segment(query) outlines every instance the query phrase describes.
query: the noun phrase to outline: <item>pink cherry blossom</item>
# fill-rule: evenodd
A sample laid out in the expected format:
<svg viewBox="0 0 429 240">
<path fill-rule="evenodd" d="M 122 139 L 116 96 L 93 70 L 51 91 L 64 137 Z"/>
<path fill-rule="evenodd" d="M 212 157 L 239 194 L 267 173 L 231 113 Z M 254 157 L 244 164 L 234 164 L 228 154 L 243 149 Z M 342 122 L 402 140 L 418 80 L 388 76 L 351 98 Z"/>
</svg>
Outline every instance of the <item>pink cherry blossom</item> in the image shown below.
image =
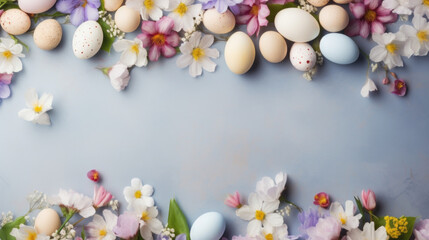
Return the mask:
<svg viewBox="0 0 429 240">
<path fill-rule="evenodd" d="M 242 4 L 238 5 L 239 7 L 240 13 L 237 17 L 237 24 L 247 25 L 247 33 L 251 36 L 256 33 L 258 37 L 261 26 L 267 26 L 268 22 L 266 18 L 270 15 L 270 11 L 267 5 L 268 0 L 244 0 Z"/>
<path fill-rule="evenodd" d="M 355 36 L 359 35 L 364 38 L 368 37 L 370 33 L 374 33 L 383 34 L 386 29 L 385 24 L 390 23 L 396 22 L 397 18 L 397 14 L 392 13 L 392 11 L 381 6 L 382 0 L 364 0 L 361 2 L 353 2 L 349 4 L 350 10 L 355 19 L 351 21 L 347 29 L 346 30 L 346 34 L 350 36 Z"/>
<path fill-rule="evenodd" d="M 237 192 L 233 193 L 235 194 L 230 195 L 225 199 L 224 203 L 228 206 L 234 208 L 239 208 L 243 205 L 241 203 L 240 194 Z"/>
<path fill-rule="evenodd" d="M 95 208 L 97 208 L 102 207 L 107 205 L 113 197 L 111 193 L 106 190 L 103 186 L 98 187 L 96 184 L 94 188 L 93 204 Z"/>
<path fill-rule="evenodd" d="M 180 38 L 177 32 L 173 31 L 174 24 L 174 20 L 170 17 L 164 16 L 160 20 L 156 21 L 143 21 L 141 25 L 142 33 L 137 36 L 143 43 L 143 47 L 149 48 L 149 61 L 158 61 L 161 54 L 165 57 L 169 58 L 174 56 L 176 53 L 176 48 L 180 42 Z"/>
</svg>

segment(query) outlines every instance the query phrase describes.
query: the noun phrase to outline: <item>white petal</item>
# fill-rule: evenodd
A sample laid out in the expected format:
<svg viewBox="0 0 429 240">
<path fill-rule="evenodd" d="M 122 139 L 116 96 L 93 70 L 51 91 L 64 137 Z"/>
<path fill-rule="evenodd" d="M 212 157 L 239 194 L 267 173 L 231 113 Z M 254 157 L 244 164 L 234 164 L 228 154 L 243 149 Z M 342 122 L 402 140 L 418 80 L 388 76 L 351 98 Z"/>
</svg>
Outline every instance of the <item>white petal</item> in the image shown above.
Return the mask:
<svg viewBox="0 0 429 240">
<path fill-rule="evenodd" d="M 214 72 L 216 67 L 216 63 L 215 63 L 208 58 L 209 57 L 206 57 L 202 58 L 200 62 L 201 62 L 202 68 L 209 72 Z"/>
<path fill-rule="evenodd" d="M 201 40 L 199 46 L 204 49 L 208 48 L 213 44 L 214 40 L 214 36 L 212 35 L 204 35 Z"/>
<path fill-rule="evenodd" d="M 214 58 L 218 58 L 219 56 L 219 51 L 217 49 L 211 48 L 206 48 L 208 49 L 204 49 L 204 52 L 207 57 Z"/>
<path fill-rule="evenodd" d="M 26 103 L 27 107 L 31 108 L 32 109 L 34 104 L 36 104 L 37 103 L 39 99 L 38 100 L 38 95 L 35 89 L 29 89 L 25 94 Z"/>
<path fill-rule="evenodd" d="M 369 57 L 374 62 L 379 62 L 383 61 L 386 57 L 388 53 L 385 47 L 383 46 L 378 45 L 371 49 Z"/>
<path fill-rule="evenodd" d="M 187 54 L 183 54 L 179 56 L 176 61 L 176 65 L 180 68 L 184 68 L 190 65 L 193 61 L 193 57 L 191 55 Z"/>
<path fill-rule="evenodd" d="M 265 202 L 263 203 L 262 207 L 262 211 L 267 214 L 267 213 L 271 213 L 278 209 L 280 202 L 279 200 L 275 200 L 277 201 Z"/>
<path fill-rule="evenodd" d="M 124 39 L 120 39 L 122 40 L 117 40 L 114 44 L 113 42 L 113 47 L 116 52 L 121 52 L 126 50 L 130 48 L 130 47 L 133 43 L 132 41 Z"/>
<path fill-rule="evenodd" d="M 267 225 L 274 227 L 278 227 L 281 226 L 284 222 L 283 218 L 280 214 L 276 213 L 270 213 L 266 215 L 264 220 L 263 222 L 264 226 Z"/>
<path fill-rule="evenodd" d="M 24 109 L 20 111 L 19 110 L 18 116 L 22 119 L 26 120 L 27 121 L 33 121 L 35 119 L 36 115 L 36 113 L 32 110 L 28 109 Z"/>
<path fill-rule="evenodd" d="M 156 219 L 157 218 L 153 218 L 148 221 L 148 225 L 150 229 L 153 233 L 158 234 L 162 231 L 163 227 L 163 226 L 160 220 Z"/>
<path fill-rule="evenodd" d="M 41 125 L 49 125 L 51 124 L 49 114 L 45 112 L 46 113 L 43 113 L 39 115 L 37 115 L 37 117 L 32 121 L 34 122 Z"/>
<path fill-rule="evenodd" d="M 201 75 L 202 73 L 202 69 L 201 64 L 195 61 L 193 61 L 190 66 L 189 68 L 189 72 L 192 77 L 196 77 Z"/>
<path fill-rule="evenodd" d="M 236 210 L 236 215 L 240 218 L 244 220 L 249 221 L 255 218 L 255 211 L 248 206 L 249 205 L 245 205 L 240 208 Z"/>
<path fill-rule="evenodd" d="M 41 97 L 39 101 L 39 103 L 42 107 L 42 111 L 45 112 L 46 112 L 52 109 L 53 95 L 44 93 Z"/>
<path fill-rule="evenodd" d="M 255 219 L 255 220 L 250 221 L 247 227 L 247 232 L 248 236 L 252 236 L 252 237 L 257 235 L 261 232 L 262 228 L 262 224 L 261 221 Z"/>
</svg>

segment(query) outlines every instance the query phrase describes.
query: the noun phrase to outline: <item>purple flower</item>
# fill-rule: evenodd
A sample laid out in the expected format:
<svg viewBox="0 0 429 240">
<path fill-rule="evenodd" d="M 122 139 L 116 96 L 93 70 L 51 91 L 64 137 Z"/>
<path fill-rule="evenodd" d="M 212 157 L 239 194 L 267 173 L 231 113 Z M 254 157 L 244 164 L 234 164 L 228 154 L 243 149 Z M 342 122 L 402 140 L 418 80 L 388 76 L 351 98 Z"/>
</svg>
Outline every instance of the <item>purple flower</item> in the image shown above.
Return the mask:
<svg viewBox="0 0 429 240">
<path fill-rule="evenodd" d="M 201 0 L 201 1 L 203 4 L 203 9 L 209 9 L 215 7 L 216 9 L 219 13 L 223 13 L 227 11 L 228 7 L 229 7 L 234 14 L 239 14 L 239 9 L 236 5 L 241 3 L 244 1 L 242 0 Z"/>
<path fill-rule="evenodd" d="M 404 80 L 400 79 L 398 79 L 394 81 L 394 84 L 393 84 L 391 93 L 395 94 L 399 96 L 403 96 L 405 95 L 407 90 L 407 86 Z"/>
<path fill-rule="evenodd" d="M 0 73 L 0 103 L 2 99 L 5 99 L 9 97 L 11 92 L 10 93 L 10 88 L 9 86 L 11 82 L 13 75 L 14 74 L 6 74 Z"/>
<path fill-rule="evenodd" d="M 323 218 L 319 219 L 318 223 L 314 227 L 310 227 L 307 231 L 307 233 L 310 239 L 327 240 L 337 240 L 340 236 L 341 228 L 341 224 L 337 218 L 333 217 L 326 217 L 328 218 Z"/>
<path fill-rule="evenodd" d="M 362 2 L 358 1 L 350 3 L 349 7 L 352 14 L 355 18 L 350 24 L 346 30 L 346 34 L 350 36 L 355 36 L 359 35 L 364 38 L 368 37 L 370 33 L 374 33 L 383 34 L 386 29 L 385 24 L 390 23 L 396 22 L 397 18 L 397 14 L 392 13 L 392 11 L 381 6 L 382 0 L 363 0 Z"/>
<path fill-rule="evenodd" d="M 117 225 L 113 228 L 113 230 L 116 236 L 126 240 L 132 238 L 136 235 L 139 228 L 139 219 L 134 214 L 129 212 L 125 212 L 118 217 Z"/>
<path fill-rule="evenodd" d="M 101 5 L 100 0 L 59 0 L 56 4 L 57 11 L 68 14 L 70 14 L 70 21 L 74 26 L 78 26 L 82 23 L 89 20 L 97 21 L 99 17 L 98 9 Z"/>
<path fill-rule="evenodd" d="M 298 218 L 301 224 L 300 229 L 300 231 L 304 233 L 304 236 L 301 237 L 306 238 L 308 238 L 306 232 L 308 228 L 316 226 L 316 225 L 318 221 L 322 216 L 318 211 L 310 207 L 308 211 L 304 211 L 298 214 Z"/>
<path fill-rule="evenodd" d="M 172 238 L 170 236 L 163 233 L 162 233 L 158 235 L 157 236 L 156 240 L 168 240 Z M 177 236 L 176 236 L 175 240 L 186 240 L 187 237 L 186 234 L 182 233 L 184 234 L 181 234 Z"/>
<path fill-rule="evenodd" d="M 429 219 L 425 219 L 420 221 L 416 224 L 414 231 L 414 235 L 416 240 L 425 240 L 429 239 Z"/>
</svg>

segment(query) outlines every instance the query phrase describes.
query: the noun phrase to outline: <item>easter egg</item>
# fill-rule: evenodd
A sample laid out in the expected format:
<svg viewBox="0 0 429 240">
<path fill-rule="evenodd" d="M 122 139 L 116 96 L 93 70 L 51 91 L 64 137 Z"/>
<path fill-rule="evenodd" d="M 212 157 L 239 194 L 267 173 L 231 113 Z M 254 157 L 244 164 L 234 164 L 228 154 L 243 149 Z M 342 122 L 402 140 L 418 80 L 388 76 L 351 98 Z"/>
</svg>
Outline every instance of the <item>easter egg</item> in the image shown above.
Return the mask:
<svg viewBox="0 0 429 240">
<path fill-rule="evenodd" d="M 278 33 L 274 31 L 268 31 L 264 33 L 260 36 L 259 43 L 259 48 L 263 57 L 268 61 L 273 63 L 277 63 L 280 62 L 286 57 L 287 53 L 287 44 L 284 38 Z"/>
<path fill-rule="evenodd" d="M 302 71 L 308 71 L 314 67 L 317 59 L 316 54 L 313 48 L 307 43 L 294 43 L 290 51 L 290 59 L 291 63 L 297 70 Z"/>
<path fill-rule="evenodd" d="M 337 33 L 330 33 L 324 36 L 323 36 L 320 42 L 320 49 L 323 56 L 332 62 L 339 64 L 350 64 L 354 62 L 358 59 L 359 55 L 359 50 L 355 42 L 349 37 L 343 34 Z"/>
<path fill-rule="evenodd" d="M 334 0 L 335 3 L 340 4 L 347 4 L 353 1 L 351 0 Z"/>
<path fill-rule="evenodd" d="M 104 6 L 106 11 L 116 11 L 120 6 L 121 8 L 121 6 L 123 2 L 123 0 L 104 0 Z"/>
<path fill-rule="evenodd" d="M 274 22 L 276 30 L 287 39 L 294 42 L 308 42 L 314 39 L 319 35 L 320 29 L 319 25 L 316 19 L 309 13 L 303 10 L 296 8 L 285 8 L 276 14 Z"/>
<path fill-rule="evenodd" d="M 310 4 L 316 7 L 321 7 L 326 5 L 329 1 L 330 0 L 307 0 Z"/>
<path fill-rule="evenodd" d="M 228 10 L 224 13 L 220 13 L 214 8 L 205 11 L 203 17 L 203 23 L 206 28 L 210 31 L 216 34 L 225 34 L 233 30 L 236 24 L 235 17 L 232 13 L 232 12 Z"/>
<path fill-rule="evenodd" d="M 93 21 L 86 21 L 79 26 L 76 30 L 73 37 L 73 51 L 75 56 L 80 59 L 87 59 L 92 57 L 100 50 L 103 40 L 103 33 L 101 27 L 97 22 Z"/>
<path fill-rule="evenodd" d="M 132 32 L 136 30 L 140 24 L 140 16 L 139 12 L 131 8 L 124 5 L 117 10 L 114 17 L 115 22 L 118 28 L 122 31 L 127 33 Z"/>
<path fill-rule="evenodd" d="M 35 220 L 34 226 L 37 233 L 42 234 L 49 236 L 61 227 L 61 221 L 59 216 L 57 212 L 51 208 L 47 208 L 40 211 Z"/>
<path fill-rule="evenodd" d="M 236 74 L 244 74 L 250 69 L 253 64 L 255 57 L 255 48 L 253 43 L 249 36 L 245 32 L 238 31 L 231 35 L 226 43 L 224 52 L 226 64 L 231 71 Z"/>
<path fill-rule="evenodd" d="M 223 217 L 220 213 L 214 212 L 208 212 L 198 217 L 194 222 L 191 228 L 190 233 L 190 238 L 193 240 L 219 240 L 222 236 L 225 230 L 226 225 Z"/>
<path fill-rule="evenodd" d="M 26 33 L 29 29 L 31 25 L 31 21 L 29 16 L 24 12 L 18 9 L 9 9 L 2 13 L 0 20 L 0 23 L 3 29 L 8 33 L 12 35 L 20 35 Z"/>
<path fill-rule="evenodd" d="M 44 50 L 51 50 L 57 47 L 59 44 L 62 38 L 62 30 L 61 26 L 56 19 L 47 19 L 38 24 L 36 28 L 35 29 L 33 37 L 35 44 L 40 48 Z"/>
<path fill-rule="evenodd" d="M 55 5 L 56 1 L 57 0 L 36 0 L 38 1 L 32 0 L 18 0 L 18 4 L 20 9 L 23 11 L 27 13 L 34 14 L 42 13 L 47 11 Z"/>
<path fill-rule="evenodd" d="M 323 28 L 328 31 L 331 32 L 337 32 L 341 31 L 346 28 L 349 22 L 349 17 L 345 9 L 340 6 L 336 5 L 329 5 L 324 7 L 323 7 L 319 13 L 319 21 Z"/>
</svg>

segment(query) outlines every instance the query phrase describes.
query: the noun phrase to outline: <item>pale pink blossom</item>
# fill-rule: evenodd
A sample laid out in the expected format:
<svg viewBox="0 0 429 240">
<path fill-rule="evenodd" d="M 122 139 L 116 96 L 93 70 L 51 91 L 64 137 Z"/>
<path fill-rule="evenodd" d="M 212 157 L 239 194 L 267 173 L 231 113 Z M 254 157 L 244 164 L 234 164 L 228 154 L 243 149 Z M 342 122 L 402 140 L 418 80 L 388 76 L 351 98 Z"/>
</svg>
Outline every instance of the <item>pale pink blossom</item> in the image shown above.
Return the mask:
<svg viewBox="0 0 429 240">
<path fill-rule="evenodd" d="M 107 206 L 110 201 L 113 197 L 111 193 L 109 192 L 102 186 L 95 185 L 94 189 L 93 204 L 95 208 L 99 208 L 102 207 Z"/>
<path fill-rule="evenodd" d="M 319 219 L 318 223 L 313 227 L 311 227 L 307 229 L 307 233 L 309 237 L 309 240 L 336 240 L 339 238 L 341 230 L 341 224 L 337 218 L 329 216 L 331 217 L 323 218 Z"/>
<path fill-rule="evenodd" d="M 228 206 L 234 208 L 240 208 L 242 206 L 240 196 L 241 195 L 237 192 L 233 193 L 235 194 L 229 194 L 225 200 L 224 203 Z"/>
</svg>

